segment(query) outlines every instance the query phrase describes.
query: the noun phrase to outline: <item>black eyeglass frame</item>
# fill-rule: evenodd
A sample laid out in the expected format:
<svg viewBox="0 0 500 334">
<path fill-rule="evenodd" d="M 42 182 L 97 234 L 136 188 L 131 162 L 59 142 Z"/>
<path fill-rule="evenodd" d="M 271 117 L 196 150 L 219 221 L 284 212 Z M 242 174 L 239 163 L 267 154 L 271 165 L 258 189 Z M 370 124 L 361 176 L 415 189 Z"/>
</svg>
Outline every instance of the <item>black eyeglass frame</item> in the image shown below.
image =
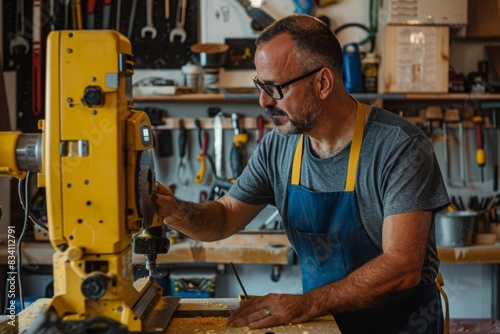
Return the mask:
<svg viewBox="0 0 500 334">
<path fill-rule="evenodd" d="M 283 83 L 278 85 L 273 83 L 263 83 L 258 80 L 257 76 L 253 77 L 254 84 L 259 91 L 259 94 L 263 89 L 268 96 L 275 100 L 279 100 L 283 99 L 284 95 L 283 94 L 282 89 L 296 82 L 306 78 L 320 71 L 324 67 L 320 67 L 312 71 Z M 267 88 L 269 86 L 274 88 L 278 93 L 278 97 L 272 96 L 272 91 Z"/>
</svg>

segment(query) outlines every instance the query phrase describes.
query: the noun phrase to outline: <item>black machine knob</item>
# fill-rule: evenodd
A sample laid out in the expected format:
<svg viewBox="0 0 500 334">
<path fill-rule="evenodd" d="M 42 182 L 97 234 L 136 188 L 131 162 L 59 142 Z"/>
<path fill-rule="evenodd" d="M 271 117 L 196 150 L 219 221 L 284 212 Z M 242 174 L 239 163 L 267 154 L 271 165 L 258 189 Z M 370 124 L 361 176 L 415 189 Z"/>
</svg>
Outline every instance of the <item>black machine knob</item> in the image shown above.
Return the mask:
<svg viewBox="0 0 500 334">
<path fill-rule="evenodd" d="M 100 87 L 98 86 L 87 86 L 85 89 L 82 99 L 83 104 L 89 107 L 100 106 L 102 106 L 104 101 L 102 92 Z"/>
<path fill-rule="evenodd" d="M 81 290 L 84 296 L 92 300 L 98 300 L 106 293 L 107 285 L 107 277 L 99 274 L 94 274 L 84 279 L 81 286 Z"/>
</svg>

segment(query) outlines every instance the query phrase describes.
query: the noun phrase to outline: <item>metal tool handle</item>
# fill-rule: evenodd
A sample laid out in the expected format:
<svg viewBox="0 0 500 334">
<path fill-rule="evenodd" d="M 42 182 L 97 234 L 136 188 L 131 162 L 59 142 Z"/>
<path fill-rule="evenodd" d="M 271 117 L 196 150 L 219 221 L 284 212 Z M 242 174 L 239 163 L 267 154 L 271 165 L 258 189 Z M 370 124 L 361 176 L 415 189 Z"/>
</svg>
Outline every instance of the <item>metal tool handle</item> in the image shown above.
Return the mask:
<svg viewBox="0 0 500 334">
<path fill-rule="evenodd" d="M 179 156 L 182 160 L 186 154 L 187 136 L 187 131 L 184 125 L 184 121 L 180 121 L 180 126 L 179 124 L 180 129 L 179 136 Z"/>
<path fill-rule="evenodd" d="M 16 31 L 19 36 L 19 34 L 23 36 L 24 36 L 25 17 L 24 16 L 24 0 L 18 0 L 16 6 Z"/>
<path fill-rule="evenodd" d="M 153 21 L 153 0 L 146 0 L 147 19 L 147 26 L 151 26 L 150 27 L 154 26 Z"/>
<path fill-rule="evenodd" d="M 131 40 L 134 23 L 136 13 L 137 3 L 138 0 L 133 0 L 130 14 L 130 19 L 128 27 L 127 35 L 130 40 Z"/>
<path fill-rule="evenodd" d="M 219 112 L 214 119 L 214 139 L 215 161 L 215 165 L 216 175 L 221 178 L 225 178 L 224 172 L 223 161 L 223 129 L 222 120 L 224 116 L 222 112 Z"/>
<path fill-rule="evenodd" d="M 185 23 L 186 8 L 187 4 L 187 0 L 178 0 L 178 4 L 176 16 L 176 26 L 178 26 L 183 27 Z"/>
</svg>

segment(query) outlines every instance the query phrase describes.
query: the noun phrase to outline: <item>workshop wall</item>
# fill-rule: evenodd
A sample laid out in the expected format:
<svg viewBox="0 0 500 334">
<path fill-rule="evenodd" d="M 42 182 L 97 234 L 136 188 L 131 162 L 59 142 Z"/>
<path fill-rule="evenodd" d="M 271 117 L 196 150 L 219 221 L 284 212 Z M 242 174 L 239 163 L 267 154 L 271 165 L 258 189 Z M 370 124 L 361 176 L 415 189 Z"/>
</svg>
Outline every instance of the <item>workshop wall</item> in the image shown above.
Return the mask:
<svg viewBox="0 0 500 334">
<path fill-rule="evenodd" d="M 139 0 L 134 20 L 124 14 L 118 21 L 112 16 L 111 25 L 120 22 L 120 31 L 131 37 L 136 58 L 135 83 L 154 77 L 173 81 L 182 85 L 186 82 L 180 68 L 192 59 L 189 45 L 199 42 L 224 42 L 228 39 L 244 42 L 255 37 L 256 33 L 250 29 L 251 20 L 245 16 L 242 8 L 235 0 L 210 0 L 188 1 L 189 7 L 186 21 L 187 39 L 183 44 L 178 38 L 174 43 L 169 43 L 169 33 L 175 25 L 175 1 L 171 1 L 170 16 L 166 19 L 164 1 L 153 0 L 153 16 L 159 39 L 141 38 L 141 28 L 146 25 L 146 0 Z M 450 298 L 451 318 L 487 318 L 492 316 L 490 305 L 493 292 L 491 266 L 478 264 L 442 264 L 441 269 L 446 283 L 445 288 Z M 179 198 L 197 202 L 202 191 L 209 192 L 212 179 L 209 167 L 204 182 L 197 184 L 192 181 L 199 166 L 196 157 L 200 150 L 197 131 L 188 131 L 188 171 L 190 181 L 185 186 L 179 183 L 177 169 L 179 164 L 178 129 L 166 134 L 156 129 L 155 134 L 158 144 L 170 147 L 171 156 L 161 156 L 160 148 L 156 146 L 156 168 L 158 180 L 167 185 L 177 185 L 176 194 Z M 7 86 L 9 90 L 9 106 L 18 114 L 10 119 L 17 120 L 16 129 L 35 129 L 37 118 L 30 112 L 31 104 L 15 102 L 31 100 L 22 87 L 32 84 L 27 73 L 22 71 L 16 75 L 16 68 L 25 61 L 31 71 L 31 60 L 21 52 L 9 56 L 8 40 L 4 39 L 0 46 L 0 53 L 4 55 Z M 300 269 L 296 266 L 288 266 L 284 268 L 279 282 L 270 281 L 271 266 L 253 266 L 243 266 L 239 271 L 249 293 L 259 295 L 273 292 L 300 293 Z M 218 108 L 228 116 L 233 113 L 253 118 L 263 112 L 259 104 L 188 102 L 165 103 L 135 102 L 138 109 L 155 108 L 164 110 L 166 116 L 179 118 L 188 117 L 208 117 L 208 108 Z M 312 14 L 329 18 L 332 29 L 348 22 L 357 22 L 365 24 L 369 21 L 369 0 L 342 0 L 335 4 L 322 8 L 315 8 Z M 452 40 L 450 48 L 450 63 L 459 72 L 467 73 L 476 70 L 477 60 L 488 59 L 482 43 Z M 487 169 L 484 184 L 479 177 L 479 169 L 471 168 L 467 175 L 469 181 L 466 187 L 449 187 L 456 193 L 468 198 L 471 192 L 486 196 L 492 193 L 491 175 Z M 220 87 L 252 87 L 251 77 L 256 73 L 253 69 L 222 68 L 220 72 Z M 241 292 L 231 273 L 219 274 L 216 297 L 236 296 Z M 295 11 L 294 0 L 267 0 L 266 5 L 270 13 L 277 16 L 290 14 Z M 0 27 L 3 36 L 13 29 L 12 19 L 16 1 L 5 0 L 2 5 L 2 23 Z M 355 29 L 338 34 L 342 44 L 365 37 L 365 32 Z M 466 151 L 470 161 L 474 153 L 473 130 L 467 130 Z M 248 157 L 255 147 L 255 130 L 248 130 L 250 137 L 245 153 Z M 270 209 L 265 211 L 252 223 L 252 227 L 257 226 L 273 213 Z M 458 174 L 458 155 L 452 155 L 452 173 L 454 181 Z M 233 130 L 224 130 L 224 147 L 230 148 Z M 438 159 L 443 167 L 442 143 L 436 143 L 435 148 Z M 213 131 L 209 130 L 210 142 L 207 154 L 214 156 Z M 100 24 L 104 8 L 98 7 L 96 14 L 96 24 Z M 123 11 L 130 14 L 132 1 L 123 1 Z M 226 149 L 225 170 L 230 171 L 229 157 Z M 29 1 L 24 1 L 27 11 L 31 11 Z M 134 24 L 129 35 L 128 20 Z M 487 133 L 487 143 L 491 142 L 491 134 Z M 17 85 L 19 94 L 15 94 L 13 90 Z"/>
<path fill-rule="evenodd" d="M 452 318 L 466 318 L 471 317 L 486 318 L 491 317 L 492 278 L 490 265 L 482 265 L 442 264 L 441 269 L 446 283 L 445 288 L 450 297 L 450 313 Z M 257 35 L 249 29 L 250 22 L 247 18 L 241 17 L 241 10 L 235 2 L 228 0 L 202 2 L 200 9 L 201 42 L 225 42 L 227 37 L 238 38 L 253 38 Z M 300 270 L 294 267 L 286 267 L 283 272 L 283 280 L 277 283 L 270 281 L 269 276 L 270 266 L 243 266 L 240 273 L 250 294 L 265 294 L 271 292 L 280 292 L 295 293 L 300 290 Z M 480 179 L 480 169 L 469 162 L 467 166 L 467 187 L 457 186 L 459 160 L 457 147 L 451 147 L 451 178 L 454 182 L 449 185 L 452 191 L 467 198 L 473 193 L 488 196 L 492 194 L 492 177 L 487 169 L 484 184 Z M 347 22 L 367 23 L 368 19 L 368 2 L 360 0 L 346 0 L 329 7 L 317 10 L 316 15 L 325 15 L 331 19 L 332 27 L 339 26 Z M 475 43 L 451 43 L 450 62 L 457 71 L 465 73 L 476 70 L 475 61 L 487 58 L 483 45 Z M 168 115 L 172 117 L 206 117 L 209 105 L 196 103 L 169 103 L 153 103 L 155 107 L 166 109 Z M 236 70 L 220 69 L 220 87 L 244 87 L 252 85 L 251 77 L 255 74 L 253 70 Z M 174 145 L 174 157 L 159 159 L 157 171 L 160 180 L 169 184 L 177 179 L 175 174 L 177 149 Z M 254 117 L 263 113 L 259 105 L 225 103 L 219 106 L 223 112 L 229 114 L 236 112 L 244 116 Z M 233 296 L 241 292 L 232 275 L 220 275 L 216 295 L 221 296 Z M 165 77 L 182 83 L 184 79 L 180 71 L 169 71 L 145 69 L 136 71 L 135 78 L 136 82 L 149 76 Z M 192 184 L 186 187 L 177 188 L 178 196 L 187 200 L 196 201 L 201 190 L 208 190 L 206 186 Z M 472 162 L 474 154 L 474 129 L 466 129 L 465 134 L 465 141 L 467 161 Z M 364 31 L 354 29 L 338 34 L 342 44 L 363 38 Z M 196 155 L 198 151 L 196 143 L 196 132 L 191 132 L 190 137 L 190 159 L 196 167 Z M 270 12 L 293 13 L 291 1 L 280 1 L 279 8 L 271 7 Z M 436 154 L 441 166 L 444 166 L 443 155 L 443 143 L 438 141 L 435 145 Z M 486 131 L 486 150 L 491 153 L 491 133 Z M 230 145 L 232 131 L 225 131 L 225 146 Z M 224 18 L 215 14 L 229 11 L 229 22 L 223 22 Z M 258 226 L 266 215 L 260 215 L 250 226 Z M 142 108 L 152 103 L 141 103 L 137 105 Z M 239 22 L 228 29 L 226 25 L 230 25 L 232 21 Z M 251 154 L 253 147 L 249 145 L 247 154 Z M 213 153 L 212 145 L 209 145 L 209 154 Z M 174 143 L 177 133 L 173 131 Z M 269 6 L 275 2 L 269 1 Z M 212 139 L 213 133 L 209 132 Z"/>
</svg>

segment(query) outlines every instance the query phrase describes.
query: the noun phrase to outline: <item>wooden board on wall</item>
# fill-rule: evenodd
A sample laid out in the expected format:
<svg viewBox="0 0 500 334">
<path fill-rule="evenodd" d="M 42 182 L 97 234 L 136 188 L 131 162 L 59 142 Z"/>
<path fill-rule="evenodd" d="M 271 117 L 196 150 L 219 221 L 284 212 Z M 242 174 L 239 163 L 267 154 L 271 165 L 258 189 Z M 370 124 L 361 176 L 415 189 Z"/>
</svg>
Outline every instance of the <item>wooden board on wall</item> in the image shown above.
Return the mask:
<svg viewBox="0 0 500 334">
<path fill-rule="evenodd" d="M 379 86 L 383 93 L 400 93 L 415 92 L 438 93 L 448 93 L 449 45 L 449 28 L 445 26 L 406 26 L 386 26 L 383 40 L 384 44 L 381 71 L 381 80 Z"/>
</svg>

